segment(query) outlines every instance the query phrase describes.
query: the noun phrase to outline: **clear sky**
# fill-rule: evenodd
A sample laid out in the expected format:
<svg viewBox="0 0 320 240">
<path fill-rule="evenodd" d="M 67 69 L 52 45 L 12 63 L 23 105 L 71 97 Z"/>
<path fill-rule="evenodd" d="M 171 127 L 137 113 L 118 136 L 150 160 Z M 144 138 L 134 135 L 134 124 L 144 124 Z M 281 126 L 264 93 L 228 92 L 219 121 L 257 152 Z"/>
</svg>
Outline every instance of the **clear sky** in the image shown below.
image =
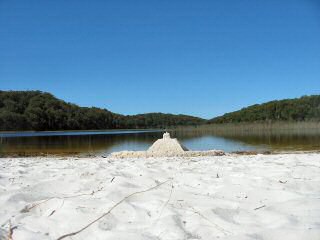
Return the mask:
<svg viewBox="0 0 320 240">
<path fill-rule="evenodd" d="M 150 112 L 164 112 L 189 114 L 209 118 L 253 104 L 275 99 L 290 98 L 320 93 L 320 1 L 315 0 L 167 0 L 42 0 L 0 0 L 0 90 L 39 90 L 51 92 L 59 98 L 84 106 L 98 106 L 121 114 L 132 114 Z"/>
</svg>

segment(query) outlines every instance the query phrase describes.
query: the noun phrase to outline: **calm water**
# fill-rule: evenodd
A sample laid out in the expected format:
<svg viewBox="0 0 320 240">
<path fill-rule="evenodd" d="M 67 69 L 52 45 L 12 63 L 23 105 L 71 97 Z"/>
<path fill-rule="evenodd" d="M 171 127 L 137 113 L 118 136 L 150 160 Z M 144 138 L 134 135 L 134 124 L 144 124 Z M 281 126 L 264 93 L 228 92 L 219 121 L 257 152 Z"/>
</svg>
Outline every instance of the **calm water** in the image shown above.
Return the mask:
<svg viewBox="0 0 320 240">
<path fill-rule="evenodd" d="M 132 131 L 128 130 L 126 131 L 100 131 L 56 132 L 35 132 L 0 133 L 0 153 L 2 156 L 16 154 L 85 154 L 106 155 L 111 152 L 125 150 L 146 150 L 156 140 L 162 137 L 163 131 L 159 130 Z M 284 134 L 263 134 L 251 136 L 246 136 L 236 135 L 224 137 L 204 132 L 178 131 L 180 132 L 171 132 L 172 136 L 178 138 L 185 146 L 191 150 L 199 150 L 220 149 L 228 152 L 237 151 L 254 151 L 277 150 L 320 150 L 320 135 L 315 135 L 293 134 L 288 133 Z"/>
</svg>

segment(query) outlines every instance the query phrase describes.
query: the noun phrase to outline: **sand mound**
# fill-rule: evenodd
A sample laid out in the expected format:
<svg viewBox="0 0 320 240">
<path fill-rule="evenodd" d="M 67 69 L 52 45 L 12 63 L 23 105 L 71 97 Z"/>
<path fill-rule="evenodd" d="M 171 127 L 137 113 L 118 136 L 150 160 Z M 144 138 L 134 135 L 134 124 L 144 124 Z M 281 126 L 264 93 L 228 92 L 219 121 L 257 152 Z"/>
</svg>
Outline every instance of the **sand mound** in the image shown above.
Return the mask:
<svg viewBox="0 0 320 240">
<path fill-rule="evenodd" d="M 111 153 L 111 157 L 124 158 L 128 158 L 151 157 L 178 157 L 182 156 L 186 157 L 207 156 L 219 156 L 224 155 L 223 151 L 216 150 L 204 151 L 190 151 L 184 146 L 176 139 L 171 138 L 169 133 L 164 133 L 163 138 L 158 140 L 146 151 L 126 151 Z"/>
<path fill-rule="evenodd" d="M 164 133 L 162 139 L 158 139 L 147 151 L 149 153 L 157 155 L 162 155 L 181 154 L 189 150 L 181 144 L 177 139 L 173 139 L 171 138 L 169 133 Z"/>
</svg>

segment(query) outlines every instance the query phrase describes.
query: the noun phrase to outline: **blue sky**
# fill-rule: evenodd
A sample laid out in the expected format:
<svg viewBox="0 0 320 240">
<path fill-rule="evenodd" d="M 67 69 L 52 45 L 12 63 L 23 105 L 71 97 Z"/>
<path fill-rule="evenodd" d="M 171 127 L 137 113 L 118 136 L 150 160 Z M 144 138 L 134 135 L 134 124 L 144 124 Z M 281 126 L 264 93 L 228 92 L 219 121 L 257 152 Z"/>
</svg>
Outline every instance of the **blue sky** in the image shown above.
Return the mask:
<svg viewBox="0 0 320 240">
<path fill-rule="evenodd" d="M 253 104 L 275 99 L 290 98 L 320 93 L 320 3 L 316 0 L 270 0 L 266 1 L 250 0 L 199 1 L 191 0 L 139 0 L 135 1 L 111 0 L 106 1 L 90 0 L 37 0 L 0 0 L 0 90 L 38 90 L 47 91 L 64 100 L 84 106 L 98 106 L 121 114 L 132 114 L 150 112 L 164 112 L 189 114 L 209 118 Z"/>
</svg>

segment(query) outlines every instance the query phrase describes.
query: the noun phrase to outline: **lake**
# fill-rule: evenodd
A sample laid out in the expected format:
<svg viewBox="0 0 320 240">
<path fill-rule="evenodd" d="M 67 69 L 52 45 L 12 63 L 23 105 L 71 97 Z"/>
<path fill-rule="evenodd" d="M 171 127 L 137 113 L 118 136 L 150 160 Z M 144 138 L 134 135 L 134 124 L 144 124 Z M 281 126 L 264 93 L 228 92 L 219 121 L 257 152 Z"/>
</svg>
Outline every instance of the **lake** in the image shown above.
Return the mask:
<svg viewBox="0 0 320 240">
<path fill-rule="evenodd" d="M 112 152 L 126 150 L 146 150 L 156 140 L 162 137 L 164 131 L 160 130 L 123 130 L 121 131 L 74 131 L 52 132 L 26 132 L 0 133 L 0 152 L 1 156 L 12 155 L 62 154 L 63 155 L 82 154 L 106 155 Z M 281 133 L 272 133 L 249 135 L 241 135 L 236 134 L 225 136 L 219 136 L 209 132 L 203 131 L 183 131 L 171 131 L 171 136 L 179 139 L 181 143 L 191 150 L 200 150 L 219 149 L 227 152 L 242 151 L 281 151 L 304 150 L 320 150 L 320 135 L 312 135 L 300 133 L 299 134 Z"/>
</svg>

